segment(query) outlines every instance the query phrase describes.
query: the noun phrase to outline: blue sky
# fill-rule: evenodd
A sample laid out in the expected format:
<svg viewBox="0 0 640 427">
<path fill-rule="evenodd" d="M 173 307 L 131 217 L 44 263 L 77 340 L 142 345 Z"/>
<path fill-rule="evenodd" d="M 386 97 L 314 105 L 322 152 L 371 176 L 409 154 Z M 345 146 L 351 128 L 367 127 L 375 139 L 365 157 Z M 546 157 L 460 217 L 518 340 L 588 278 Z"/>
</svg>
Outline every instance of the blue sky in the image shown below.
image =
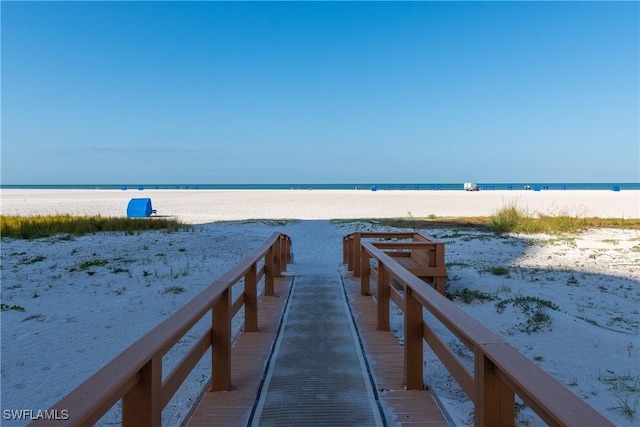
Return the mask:
<svg viewBox="0 0 640 427">
<path fill-rule="evenodd" d="M 639 2 L 310 2 L 1 2 L 2 134 L 2 184 L 335 183 L 576 182 L 640 182 L 639 90 Z"/>
</svg>

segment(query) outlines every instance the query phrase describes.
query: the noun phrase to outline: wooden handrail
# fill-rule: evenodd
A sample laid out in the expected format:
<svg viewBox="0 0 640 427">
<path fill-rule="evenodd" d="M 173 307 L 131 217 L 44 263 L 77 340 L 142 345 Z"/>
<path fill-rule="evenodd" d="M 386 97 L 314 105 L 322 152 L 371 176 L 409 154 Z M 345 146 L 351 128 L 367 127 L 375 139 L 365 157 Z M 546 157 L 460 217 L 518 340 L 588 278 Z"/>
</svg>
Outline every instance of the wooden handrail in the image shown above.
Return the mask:
<svg viewBox="0 0 640 427">
<path fill-rule="evenodd" d="M 162 410 L 185 379 L 208 349 L 212 347 L 212 390 L 228 390 L 230 386 L 231 320 L 241 305 L 245 305 L 245 330 L 257 330 L 257 316 L 256 287 L 259 280 L 265 277 L 265 295 L 268 281 L 273 295 L 273 277 L 279 277 L 291 259 L 291 239 L 282 233 L 274 233 L 258 248 L 245 257 L 240 263 L 214 282 L 172 315 L 117 356 L 110 362 L 51 407 L 50 411 L 64 411 L 69 417 L 65 420 L 35 420 L 29 426 L 83 426 L 95 424 L 109 409 L 122 399 L 122 427 L 160 427 Z M 162 357 L 197 323 L 211 311 L 212 325 L 191 347 L 171 372 L 162 381 Z M 231 287 L 244 278 L 244 292 L 235 302 L 231 302 Z M 264 260 L 264 267 L 258 270 L 257 265 Z"/>
<path fill-rule="evenodd" d="M 375 242 L 360 242 L 360 253 L 361 281 L 370 281 L 370 259 L 376 259 L 378 280 L 377 293 L 377 324 L 379 330 L 389 330 L 389 300 L 399 301 L 398 307 L 404 311 L 405 386 L 409 389 L 423 389 L 423 341 L 428 344 L 474 404 L 476 426 L 513 426 L 515 421 L 515 394 L 519 397 L 549 425 L 581 427 L 586 425 L 613 426 L 611 422 L 497 335 L 485 327 L 459 307 L 403 267 L 395 258 L 386 253 Z M 424 307 L 468 347 L 474 355 L 474 369 L 471 373 L 457 356 L 424 320 L 422 314 Z M 397 292 L 390 284 L 393 278 L 404 292 Z M 368 288 L 369 283 L 360 285 Z M 352 246 L 351 253 L 356 252 Z M 348 251 L 346 242 L 344 248 Z"/>
<path fill-rule="evenodd" d="M 414 238 L 417 234 L 421 239 L 430 239 L 430 237 L 422 235 L 416 232 L 355 232 L 343 237 L 343 260 L 345 264 L 347 264 L 349 271 L 353 271 L 355 277 L 360 277 L 360 262 L 361 250 L 360 243 L 362 239 L 405 239 Z"/>
<path fill-rule="evenodd" d="M 419 261 L 408 260 L 412 273 L 431 283 L 441 294 L 445 295 L 446 272 L 444 243 L 423 234 L 415 232 L 355 232 L 343 237 L 343 262 L 348 265 L 348 270 L 353 272 L 354 278 L 363 275 L 369 275 L 369 268 L 363 269 L 362 242 L 366 239 L 386 239 L 373 241 L 373 245 L 381 249 L 388 249 L 393 251 L 387 252 L 390 256 L 401 257 L 416 257 Z M 361 295 L 369 295 L 368 276 L 361 281 Z M 411 241 L 402 241 L 398 239 L 411 239 Z"/>
</svg>

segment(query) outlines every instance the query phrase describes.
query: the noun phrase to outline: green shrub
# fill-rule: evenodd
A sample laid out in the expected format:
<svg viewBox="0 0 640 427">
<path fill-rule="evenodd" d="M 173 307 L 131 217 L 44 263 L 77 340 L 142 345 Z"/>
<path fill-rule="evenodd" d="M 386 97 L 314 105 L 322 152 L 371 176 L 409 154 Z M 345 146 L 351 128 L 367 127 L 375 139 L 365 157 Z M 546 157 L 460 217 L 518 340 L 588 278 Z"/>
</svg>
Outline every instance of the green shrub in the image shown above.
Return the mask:
<svg viewBox="0 0 640 427">
<path fill-rule="evenodd" d="M 501 234 L 519 231 L 524 226 L 525 222 L 529 221 L 530 219 L 525 212 L 518 208 L 517 204 L 513 203 L 497 211 L 491 218 L 491 224 L 490 226 L 492 231 L 497 234 Z"/>
</svg>

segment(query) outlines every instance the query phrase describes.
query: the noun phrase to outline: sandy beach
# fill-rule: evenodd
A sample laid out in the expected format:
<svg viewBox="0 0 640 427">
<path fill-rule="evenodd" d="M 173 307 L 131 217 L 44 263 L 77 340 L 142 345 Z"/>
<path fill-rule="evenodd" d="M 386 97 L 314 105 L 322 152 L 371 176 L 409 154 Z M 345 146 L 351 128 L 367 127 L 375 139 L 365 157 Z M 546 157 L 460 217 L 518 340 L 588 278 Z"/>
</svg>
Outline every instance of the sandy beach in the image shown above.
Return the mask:
<svg viewBox="0 0 640 427">
<path fill-rule="evenodd" d="M 640 218 L 640 191 L 622 191 L 556 190 L 542 191 L 506 190 L 470 192 L 452 191 L 390 190 L 384 191 L 350 190 L 130 190 L 24 190 L 2 189 L 1 194 L 1 212 L 6 215 L 29 215 L 62 214 L 116 216 L 125 216 L 128 201 L 133 198 L 148 197 L 159 215 L 173 216 L 189 224 L 250 219 L 336 219 L 440 216 L 444 217 L 469 216 L 490 216 L 503 207 L 514 203 L 531 214 L 583 216 L 587 217 Z"/>
<path fill-rule="evenodd" d="M 171 216 L 193 225 L 191 230 L 169 234 L 159 231 L 130 235 L 107 233 L 77 237 L 58 236 L 30 241 L 1 239 L 2 304 L 20 308 L 1 311 L 1 410 L 46 409 L 224 273 L 274 231 L 283 231 L 292 237 L 295 264 L 320 264 L 347 274 L 342 261 L 342 236 L 357 230 L 392 229 L 362 221 L 329 221 L 336 218 L 486 216 L 513 202 L 532 213 L 625 218 L 640 218 L 640 191 L 494 191 L 468 192 L 458 191 L 254 190 L 2 190 L 0 195 L 2 215 L 39 215 L 58 214 L 124 216 L 130 198 L 150 197 L 159 215 Z M 637 425 L 640 395 L 640 230 L 592 229 L 576 235 L 511 235 L 499 238 L 488 232 L 445 229 L 423 231 L 446 243 L 447 289 L 453 301 L 518 349 L 615 424 L 629 427 Z M 427 346 L 425 378 L 458 426 L 473 425 L 472 406 Z M 164 411 L 163 426 L 178 426 L 207 379 L 206 364 L 200 364 Z M 512 303 L 520 295 L 554 302 L 558 309 L 545 309 L 551 321 L 532 331 L 521 308 Z M 528 407 L 519 412 L 518 425 L 543 426 Z M 451 337 L 448 344 L 471 367 L 473 358 L 460 342 Z M 494 299 L 466 301 L 461 297 L 466 290 L 488 293 Z M 168 367 L 185 353 L 181 344 L 164 358 Z M 99 425 L 113 425 L 117 420 L 117 407 L 105 416 Z M 205 325 L 198 325 L 182 340 L 185 344 L 194 340 Z M 393 309 L 393 329 L 400 335 L 402 317 Z M 4 418 L 1 425 L 22 426 L 26 423 Z M 234 333 L 240 333 L 242 318 L 235 320 Z M 95 262 L 88 271 L 78 268 L 84 262 Z M 502 267 L 507 274 L 492 274 L 493 267 Z M 438 324 L 435 328 L 446 336 L 445 328 Z M 507 308 L 496 310 L 500 301 Z"/>
</svg>

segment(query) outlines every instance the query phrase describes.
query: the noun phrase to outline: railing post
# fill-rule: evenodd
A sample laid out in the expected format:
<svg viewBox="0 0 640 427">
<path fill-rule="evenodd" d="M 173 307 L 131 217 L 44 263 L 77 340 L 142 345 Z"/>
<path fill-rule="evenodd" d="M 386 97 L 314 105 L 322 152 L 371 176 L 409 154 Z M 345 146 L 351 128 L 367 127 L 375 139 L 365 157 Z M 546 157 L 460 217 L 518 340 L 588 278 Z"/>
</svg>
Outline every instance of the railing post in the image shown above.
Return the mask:
<svg viewBox="0 0 640 427">
<path fill-rule="evenodd" d="M 390 281 L 390 277 L 383 263 L 378 260 L 378 278 L 377 301 L 377 330 L 382 331 L 390 331 L 389 318 Z"/>
<path fill-rule="evenodd" d="M 288 243 L 287 240 L 286 236 L 281 234 L 279 238 L 280 244 L 279 256 L 280 258 L 280 276 L 283 271 L 286 271 L 288 263 L 287 258 Z"/>
<path fill-rule="evenodd" d="M 258 314 L 257 291 L 257 266 L 255 262 L 245 275 L 244 280 L 245 304 L 245 323 L 244 332 L 258 332 Z"/>
<path fill-rule="evenodd" d="M 231 292 L 228 287 L 221 295 L 220 300 L 213 306 L 212 321 L 212 374 L 211 391 L 228 391 L 231 383 Z"/>
<path fill-rule="evenodd" d="M 480 347 L 476 347 L 474 353 L 475 412 L 475 427 L 510 426 L 514 426 L 515 412 L 515 396 L 513 391 L 503 382 L 498 378 L 495 365 L 485 356 Z"/>
<path fill-rule="evenodd" d="M 265 259 L 265 272 L 264 276 L 265 284 L 265 288 L 264 292 L 265 296 L 274 296 L 274 248 L 272 245 L 268 250 Z"/>
<path fill-rule="evenodd" d="M 357 232 L 353 234 L 352 253 L 353 277 L 359 277 L 361 273 L 360 261 L 361 257 L 361 232 Z"/>
<path fill-rule="evenodd" d="M 122 423 L 123 427 L 161 427 L 162 403 L 161 399 L 162 377 L 162 356 L 155 356 L 139 371 L 139 379 L 137 384 L 122 397 Z"/>
<path fill-rule="evenodd" d="M 287 267 L 291 262 L 291 241 L 289 237 L 285 235 L 283 236 L 285 243 L 283 256 L 284 254 L 284 262 L 283 271 L 287 271 Z"/>
<path fill-rule="evenodd" d="M 424 388 L 423 381 L 423 339 L 422 326 L 423 324 L 422 305 L 413 295 L 413 291 L 408 285 L 405 289 L 404 334 L 404 382 L 407 390 L 421 390 Z"/>
<path fill-rule="evenodd" d="M 274 277 L 281 277 L 281 240 L 279 236 L 275 241 L 273 245 L 274 257 L 274 267 L 273 274 L 274 272 Z"/>
<path fill-rule="evenodd" d="M 370 273 L 371 270 L 370 265 L 370 255 L 365 249 L 361 254 L 361 295 L 363 296 L 370 295 Z"/>
<path fill-rule="evenodd" d="M 351 260 L 350 251 L 350 247 L 349 243 L 351 239 L 350 235 L 347 235 L 343 237 L 343 263 L 348 265 L 348 271 L 352 271 Z"/>
<path fill-rule="evenodd" d="M 437 243 L 435 247 L 435 267 L 446 267 L 445 258 L 445 248 L 444 243 Z M 446 278 L 441 276 L 434 278 L 435 286 L 436 290 L 444 296 L 446 292 Z"/>
</svg>

